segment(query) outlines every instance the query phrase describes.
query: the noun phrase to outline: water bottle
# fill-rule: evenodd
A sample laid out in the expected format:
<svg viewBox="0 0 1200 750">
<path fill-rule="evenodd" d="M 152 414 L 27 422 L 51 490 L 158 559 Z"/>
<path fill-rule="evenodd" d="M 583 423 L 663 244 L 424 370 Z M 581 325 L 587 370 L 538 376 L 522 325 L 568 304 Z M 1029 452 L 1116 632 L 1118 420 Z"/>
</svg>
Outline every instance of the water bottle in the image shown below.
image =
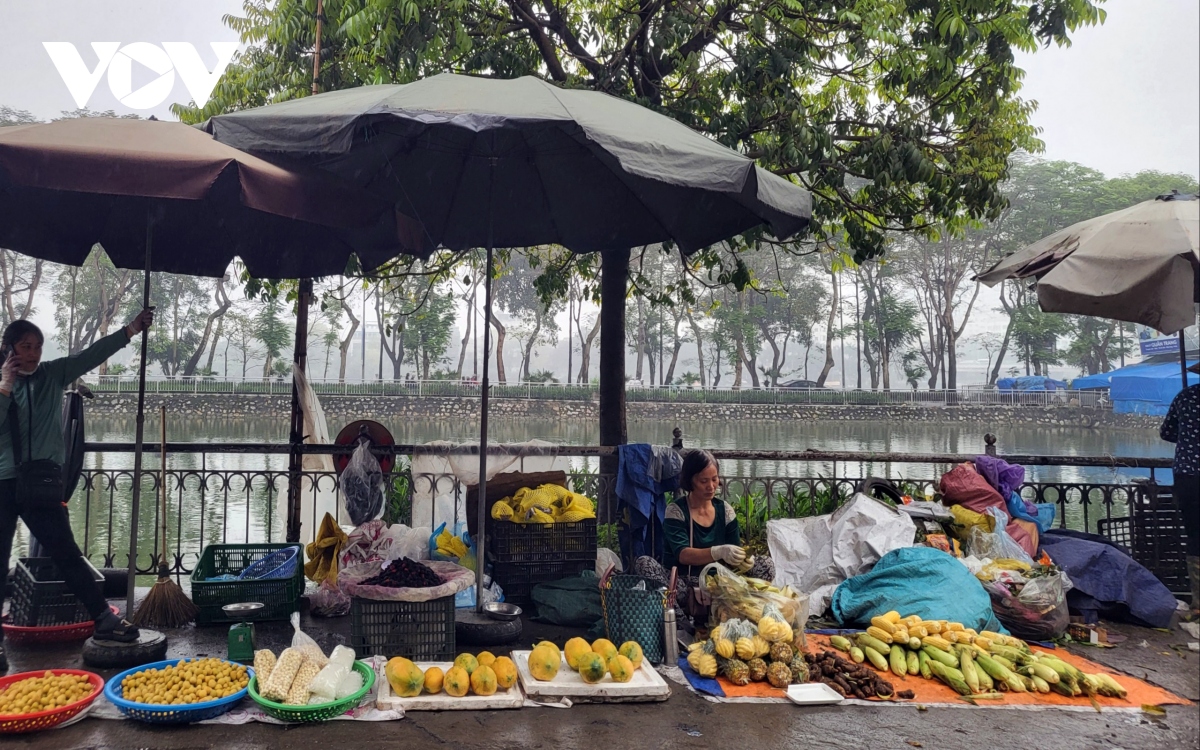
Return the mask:
<svg viewBox="0 0 1200 750">
<path fill-rule="evenodd" d="M 675 666 L 678 661 L 678 646 L 676 622 L 676 613 L 674 608 L 666 608 L 664 611 L 663 623 L 664 645 L 664 663 L 671 666 Z"/>
</svg>

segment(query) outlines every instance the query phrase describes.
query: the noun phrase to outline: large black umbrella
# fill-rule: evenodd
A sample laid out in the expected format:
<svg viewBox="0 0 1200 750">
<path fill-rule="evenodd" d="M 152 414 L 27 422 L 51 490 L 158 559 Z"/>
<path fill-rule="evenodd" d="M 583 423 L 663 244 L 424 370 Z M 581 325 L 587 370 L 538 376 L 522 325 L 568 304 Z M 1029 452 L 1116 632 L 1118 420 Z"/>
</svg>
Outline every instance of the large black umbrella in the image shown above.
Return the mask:
<svg viewBox="0 0 1200 750">
<path fill-rule="evenodd" d="M 393 205 L 321 171 L 266 161 L 221 144 L 202 132 L 179 123 L 97 118 L 0 128 L 0 246 L 54 262 L 80 265 L 99 242 L 117 267 L 144 269 L 143 306 L 150 306 L 150 271 L 209 276 L 222 276 L 236 255 L 255 276 L 280 278 L 341 273 L 354 253 L 365 267 L 377 265 L 415 244 L 404 240 L 413 222 L 395 213 Z M 135 582 L 143 434 L 147 334 L 142 332 L 136 433 L 127 608 L 132 612 Z"/>
<path fill-rule="evenodd" d="M 488 248 L 484 319 L 491 319 L 492 248 L 557 244 L 577 252 L 626 251 L 631 247 L 673 241 L 685 254 L 765 224 L 781 239 L 807 228 L 811 212 L 808 192 L 756 166 L 753 160 L 727 148 L 669 118 L 635 104 L 594 91 L 562 89 L 532 77 L 502 80 L 443 74 L 409 84 L 371 86 L 323 94 L 214 117 L 202 126 L 220 141 L 254 152 L 283 154 L 305 160 L 396 202 L 398 209 L 422 222 L 427 243 L 455 249 Z M 485 551 L 489 327 L 485 326 L 478 515 L 479 548 Z M 604 336 L 625 335 L 602 324 L 601 360 L 624 347 L 605 346 Z M 621 266 L 618 292 L 622 306 L 626 267 Z M 623 365 L 618 372 L 605 372 L 603 378 L 618 378 L 623 389 Z M 601 411 L 617 405 L 604 403 L 603 385 Z"/>
</svg>

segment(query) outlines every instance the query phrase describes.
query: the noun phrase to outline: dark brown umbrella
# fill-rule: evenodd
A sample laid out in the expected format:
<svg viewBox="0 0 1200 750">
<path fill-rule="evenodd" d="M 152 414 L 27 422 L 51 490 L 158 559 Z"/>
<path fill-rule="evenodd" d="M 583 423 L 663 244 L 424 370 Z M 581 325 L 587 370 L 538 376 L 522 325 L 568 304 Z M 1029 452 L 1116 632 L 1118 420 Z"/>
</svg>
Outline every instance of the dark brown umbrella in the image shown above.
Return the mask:
<svg viewBox="0 0 1200 750">
<path fill-rule="evenodd" d="M 344 272 L 353 253 L 368 270 L 400 253 L 420 248 L 408 237 L 420 237 L 415 224 L 395 211 L 392 205 L 326 173 L 251 156 L 180 123 L 92 118 L 0 129 L 0 246 L 54 262 L 81 265 L 98 242 L 118 267 L 144 269 L 143 304 L 149 306 L 150 271 L 209 276 L 222 276 L 236 255 L 256 278 L 310 277 Z M 147 336 L 142 333 L 130 543 L 128 610 L 132 610 L 136 563 L 143 434 Z"/>
</svg>

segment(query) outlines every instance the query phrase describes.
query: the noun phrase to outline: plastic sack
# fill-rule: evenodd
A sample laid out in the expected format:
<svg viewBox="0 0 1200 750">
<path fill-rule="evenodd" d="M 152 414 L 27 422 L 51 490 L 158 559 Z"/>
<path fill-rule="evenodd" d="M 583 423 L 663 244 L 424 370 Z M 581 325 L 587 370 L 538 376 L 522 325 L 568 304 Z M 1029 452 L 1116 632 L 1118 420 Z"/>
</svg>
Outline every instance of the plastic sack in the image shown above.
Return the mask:
<svg viewBox="0 0 1200 750">
<path fill-rule="evenodd" d="M 595 568 L 595 572 L 597 576 L 603 576 L 606 571 L 613 568 L 617 574 L 623 572 L 623 564 L 617 553 L 605 547 L 599 547 L 597 550 L 597 556 Z"/>
<path fill-rule="evenodd" d="M 1070 619 L 1066 596 L 1072 585 L 1064 572 L 1029 579 L 1017 594 L 1012 593 L 1014 588 L 1000 582 L 988 582 L 984 584 L 992 600 L 992 608 L 997 618 L 1017 637 L 1028 640 L 1049 641 L 1061 636 L 1067 629 Z"/>
<path fill-rule="evenodd" d="M 312 662 L 323 668 L 328 664 L 328 659 L 316 641 L 302 631 L 300 627 L 300 612 L 293 612 L 290 619 L 294 632 L 291 647 L 302 654 L 306 662 Z"/>
<path fill-rule="evenodd" d="M 329 662 L 313 679 L 308 688 L 311 693 L 321 696 L 327 701 L 332 701 L 336 699 L 338 686 L 352 671 L 355 660 L 355 652 L 343 645 L 338 645 L 329 656 Z"/>
<path fill-rule="evenodd" d="M 381 518 L 368 522 L 354 529 L 349 535 L 339 558 L 340 569 L 364 563 L 382 561 L 396 540 L 391 528 Z"/>
<path fill-rule="evenodd" d="M 377 561 L 353 566 L 342 571 L 339 577 L 339 583 L 343 591 L 352 597 L 359 597 L 382 601 L 399 601 L 422 602 L 454 595 L 474 585 L 475 575 L 472 571 L 453 563 L 437 561 L 426 561 L 422 563 L 426 565 L 443 580 L 441 585 L 424 588 L 400 588 L 363 584 L 363 582 L 379 574 L 382 568 L 382 562 Z"/>
<path fill-rule="evenodd" d="M 430 551 L 428 546 L 431 530 L 427 527 L 410 528 L 403 524 L 393 524 L 387 531 L 392 540 L 388 549 L 382 552 L 382 560 L 386 562 L 407 557 L 413 560 L 430 560 Z"/>
<path fill-rule="evenodd" d="M 339 478 L 339 487 L 345 509 L 351 521 L 356 527 L 381 517 L 384 509 L 385 486 L 382 471 L 379 462 L 371 451 L 369 443 L 364 441 L 354 451 L 349 462 Z"/>
<path fill-rule="evenodd" d="M 1006 531 L 1008 520 L 1003 511 L 993 508 L 987 511 L 988 515 L 995 518 L 994 532 L 986 532 L 982 526 L 972 526 L 968 534 L 967 543 L 970 553 L 978 558 L 989 558 L 993 560 L 1012 559 L 1032 566 L 1034 562 L 1028 553 Z"/>
<path fill-rule="evenodd" d="M 712 627 L 736 618 L 741 618 L 757 624 L 763 617 L 765 612 L 778 614 L 792 629 L 796 637 L 802 638 L 809 614 L 807 595 L 796 592 L 789 586 L 784 586 L 778 591 L 759 590 L 750 585 L 747 579 L 714 562 L 704 567 L 700 573 L 699 582 L 707 588 L 711 597 Z"/>
<path fill-rule="evenodd" d="M 338 685 L 335 699 L 340 700 L 349 697 L 361 689 L 363 685 L 363 679 L 361 674 L 356 670 L 352 670 Z"/>
<path fill-rule="evenodd" d="M 343 616 L 349 613 L 351 605 L 350 597 L 340 590 L 338 586 L 327 578 L 310 597 L 310 611 L 314 616 L 331 617 Z"/>
<path fill-rule="evenodd" d="M 428 547 L 429 559 L 434 560 L 454 563 L 473 571 L 477 570 L 477 553 L 475 545 L 468 532 L 466 522 L 458 522 L 451 531 L 446 528 L 446 523 L 442 523 L 428 538 Z"/>
</svg>

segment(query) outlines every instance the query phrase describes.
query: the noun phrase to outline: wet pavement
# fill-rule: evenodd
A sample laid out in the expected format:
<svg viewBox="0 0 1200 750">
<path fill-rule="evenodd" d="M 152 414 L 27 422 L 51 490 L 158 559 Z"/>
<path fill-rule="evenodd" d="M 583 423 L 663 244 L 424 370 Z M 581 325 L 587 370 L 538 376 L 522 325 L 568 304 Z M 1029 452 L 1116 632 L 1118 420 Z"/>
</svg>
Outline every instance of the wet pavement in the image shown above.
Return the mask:
<svg viewBox="0 0 1200 750">
<path fill-rule="evenodd" d="M 1164 717 L 1141 712 L 1041 711 L 922 707 L 913 704 L 806 708 L 781 704 L 713 704 L 672 682 L 672 697 L 662 704 L 578 705 L 569 709 L 543 708 L 487 712 L 410 713 L 401 721 L 382 723 L 347 721 L 288 727 L 263 724 L 166 727 L 90 718 L 60 730 L 5 737 L 4 747 L 58 750 L 65 748 L 319 748 L 330 750 L 394 747 L 615 749 L 620 748 L 843 748 L 850 750 L 917 747 L 946 750 L 1028 748 L 1068 749 L 1115 748 L 1167 750 L 1200 748 L 1200 710 L 1195 706 L 1168 706 Z M 1117 648 L 1071 647 L 1087 658 L 1157 684 L 1193 701 L 1200 699 L 1200 654 L 1186 650 L 1189 637 L 1177 627 L 1168 632 L 1108 623 L 1109 632 L 1128 637 Z M 227 625 L 169 630 L 169 657 L 225 655 Z M 61 647 L 20 647 L 9 644 L 10 673 L 50 667 L 84 668 L 77 644 Z M 349 640 L 349 617 L 326 619 L 305 616 L 302 627 L 327 651 Z M 258 623 L 258 646 L 278 651 L 290 644 L 292 630 L 288 623 Z M 545 638 L 562 644 L 577 632 L 526 621 L 519 647 Z M 100 671 L 107 678 L 117 670 Z"/>
</svg>

